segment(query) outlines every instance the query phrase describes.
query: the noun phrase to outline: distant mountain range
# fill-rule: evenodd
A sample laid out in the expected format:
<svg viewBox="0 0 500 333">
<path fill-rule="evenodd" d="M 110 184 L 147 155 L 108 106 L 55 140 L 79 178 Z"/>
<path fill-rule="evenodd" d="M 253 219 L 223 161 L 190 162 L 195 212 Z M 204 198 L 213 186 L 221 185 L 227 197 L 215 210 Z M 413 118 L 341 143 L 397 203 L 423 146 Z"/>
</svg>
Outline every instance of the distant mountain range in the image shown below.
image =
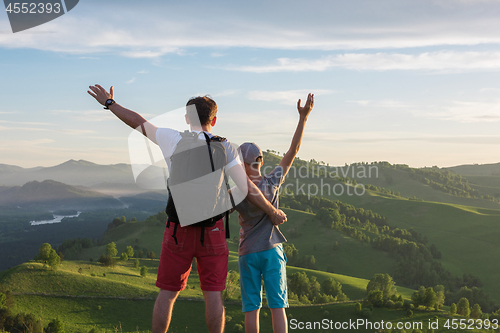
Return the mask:
<svg viewBox="0 0 500 333">
<path fill-rule="evenodd" d="M 80 188 L 52 180 L 44 180 L 43 182 L 35 181 L 28 182 L 22 186 L 4 187 L 0 187 L 0 205 L 33 206 L 41 206 L 53 209 L 67 208 L 108 207 L 122 208 L 124 204 L 111 196 L 94 191 Z"/>
<path fill-rule="evenodd" d="M 21 186 L 31 181 L 39 181 L 52 180 L 74 186 L 82 186 L 89 187 L 96 191 L 118 197 L 124 195 L 130 195 L 164 188 L 165 181 L 162 168 L 155 166 L 150 166 L 143 172 L 139 176 L 136 181 L 133 176 L 132 167 L 128 164 L 99 165 L 85 160 L 70 160 L 55 166 L 47 167 L 24 168 L 17 166 L 0 164 L 0 191 L 2 191 L 2 186 Z"/>
<path fill-rule="evenodd" d="M 46 167 L 24 168 L 12 165 L 0 164 L 0 205 L 30 205 L 39 204 L 52 206 L 56 205 L 76 207 L 80 206 L 119 207 L 127 206 L 138 209 L 143 206 L 154 208 L 162 206 L 166 199 L 165 182 L 163 171 L 159 166 L 151 166 L 141 173 L 136 182 L 134 178 L 131 165 L 123 163 L 110 165 L 101 165 L 83 160 L 70 160 L 56 166 Z M 500 176 L 500 163 L 495 164 L 473 165 L 461 165 L 444 169 L 466 176 L 488 176 L 493 177 Z"/>
</svg>

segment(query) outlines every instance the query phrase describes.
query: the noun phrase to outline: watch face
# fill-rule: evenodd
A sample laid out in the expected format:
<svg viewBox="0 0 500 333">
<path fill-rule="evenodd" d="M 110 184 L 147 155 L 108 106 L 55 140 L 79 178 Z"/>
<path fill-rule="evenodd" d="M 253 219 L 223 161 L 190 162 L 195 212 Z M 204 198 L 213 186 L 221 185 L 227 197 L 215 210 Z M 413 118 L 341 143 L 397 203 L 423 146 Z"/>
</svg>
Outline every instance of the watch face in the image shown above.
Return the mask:
<svg viewBox="0 0 500 333">
<path fill-rule="evenodd" d="M 111 99 L 106 100 L 106 103 L 104 104 L 109 105 L 113 104 L 114 101 Z"/>
</svg>

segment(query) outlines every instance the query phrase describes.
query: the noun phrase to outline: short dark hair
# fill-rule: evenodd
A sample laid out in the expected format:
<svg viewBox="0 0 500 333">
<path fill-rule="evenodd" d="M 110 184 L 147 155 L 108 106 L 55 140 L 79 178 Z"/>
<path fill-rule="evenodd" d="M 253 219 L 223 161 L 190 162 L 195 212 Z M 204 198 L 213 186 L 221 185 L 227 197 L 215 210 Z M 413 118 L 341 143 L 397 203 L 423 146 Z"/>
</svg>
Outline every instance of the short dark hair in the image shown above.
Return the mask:
<svg viewBox="0 0 500 333">
<path fill-rule="evenodd" d="M 217 104 L 210 96 L 206 95 L 204 96 L 193 97 L 187 102 L 186 106 L 195 105 L 200 122 L 200 125 L 207 125 L 211 123 L 217 113 Z M 193 116 L 191 112 L 187 111 L 188 117 L 192 122 Z"/>
</svg>

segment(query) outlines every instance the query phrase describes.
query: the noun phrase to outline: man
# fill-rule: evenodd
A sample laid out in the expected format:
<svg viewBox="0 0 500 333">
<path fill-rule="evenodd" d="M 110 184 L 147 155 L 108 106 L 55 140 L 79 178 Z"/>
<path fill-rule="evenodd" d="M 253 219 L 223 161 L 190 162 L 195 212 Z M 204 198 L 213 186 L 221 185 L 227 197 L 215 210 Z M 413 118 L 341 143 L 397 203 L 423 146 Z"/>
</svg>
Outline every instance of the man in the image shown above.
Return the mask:
<svg viewBox="0 0 500 333">
<path fill-rule="evenodd" d="M 262 303 L 262 281 L 264 281 L 267 302 L 271 312 L 274 333 L 286 333 L 288 328 L 285 310 L 288 306 L 286 272 L 286 258 L 281 242 L 287 242 L 277 225 L 272 222 L 264 212 L 248 200 L 244 200 L 235 207 L 239 214 L 239 222 L 241 226 L 239 249 L 239 265 L 242 305 L 242 309 L 245 314 L 245 333 L 259 333 L 259 314 Z M 279 190 L 300 148 L 304 130 L 307 119 L 314 105 L 314 94 L 309 94 L 305 104 L 302 108 L 300 98 L 296 106 L 300 117 L 289 149 L 277 167 L 267 175 L 262 175 L 263 155 L 261 149 L 254 143 L 246 142 L 240 146 L 247 176 L 251 179 L 276 208 L 279 204 Z"/>
<path fill-rule="evenodd" d="M 180 291 L 185 288 L 193 257 L 197 258 L 198 271 L 206 308 L 205 312 L 208 329 L 211 333 L 224 332 L 225 315 L 221 292 L 225 289 L 225 284 L 227 273 L 228 253 L 227 244 L 224 237 L 222 219 L 216 223 L 214 228 L 205 228 L 205 244 L 201 247 L 200 240 L 201 228 L 190 226 L 177 228 L 176 242 L 173 241 L 171 227 L 165 230 L 156 285 L 161 289 L 154 306 L 152 329 L 153 333 L 165 333 L 168 329 L 170 322 L 174 303 Z M 88 93 L 130 127 L 137 130 L 161 148 L 167 164 L 170 168 L 170 159 L 181 137 L 180 133 L 174 130 L 165 128 L 158 128 L 149 122 L 137 113 L 123 107 L 114 101 L 114 91 L 112 86 L 109 92 L 99 85 L 91 86 Z M 271 205 L 268 201 L 246 175 L 242 165 L 229 142 L 225 142 L 229 162 L 226 166 L 226 171 L 236 184 L 241 193 L 246 193 L 245 189 L 248 188 L 248 199 L 268 214 L 273 223 L 280 224 L 286 221 L 286 215 L 280 210 Z M 186 112 L 186 122 L 190 125 L 191 131 L 199 132 L 201 140 L 203 138 L 202 131 L 209 135 L 217 119 L 216 115 L 217 107 L 214 101 L 207 97 L 199 97 L 189 100 L 186 107 L 194 105 L 196 109 L 195 115 Z"/>
</svg>

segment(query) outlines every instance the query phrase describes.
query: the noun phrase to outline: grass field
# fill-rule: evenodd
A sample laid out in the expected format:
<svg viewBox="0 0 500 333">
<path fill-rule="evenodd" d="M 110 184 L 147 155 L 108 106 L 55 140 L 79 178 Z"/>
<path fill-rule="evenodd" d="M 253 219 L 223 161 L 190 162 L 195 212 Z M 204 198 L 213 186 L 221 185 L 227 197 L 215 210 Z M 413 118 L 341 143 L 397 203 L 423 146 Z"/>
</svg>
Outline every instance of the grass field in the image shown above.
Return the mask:
<svg viewBox="0 0 500 333">
<path fill-rule="evenodd" d="M 498 285 L 498 277 L 500 273 L 500 267 L 490 263 L 500 261 L 500 247 L 498 241 L 500 237 L 500 210 L 487 209 L 470 206 L 447 204 L 437 202 L 415 201 L 393 198 L 389 198 L 375 195 L 359 197 L 342 197 L 341 200 L 373 211 L 387 217 L 389 225 L 407 229 L 413 228 L 428 238 L 429 244 L 436 244 L 442 255 L 441 264 L 454 274 L 460 276 L 466 272 L 480 277 L 486 291 L 496 302 L 500 302 L 500 285 Z"/>
<path fill-rule="evenodd" d="M 132 300 L 73 298 L 17 295 L 15 310 L 23 311 L 29 309 L 40 318 L 45 326 L 52 318 L 59 317 L 64 323 L 66 333 L 87 332 L 94 327 L 98 332 L 145 332 L 151 330 L 151 317 L 154 301 L 150 300 Z M 324 320 L 332 321 L 333 329 L 320 329 L 305 330 L 311 332 L 331 332 L 338 331 L 373 332 L 377 330 L 367 328 L 366 323 L 353 330 L 335 329 L 335 324 L 354 322 L 363 318 L 354 313 L 354 303 L 338 303 L 313 306 L 290 307 L 287 311 L 291 331 L 296 331 L 299 323 L 317 322 L 320 323 Z M 178 300 L 174 308 L 171 326 L 168 332 L 172 333 L 189 332 L 207 332 L 204 315 L 204 301 L 198 301 Z M 418 328 L 417 324 L 427 329 L 429 322 L 439 318 L 440 328 L 434 332 L 460 332 L 453 330 L 449 330 L 443 327 L 446 317 L 444 313 L 427 312 L 415 310 L 413 317 L 407 318 L 404 310 L 390 310 L 382 308 L 374 308 L 372 315 L 368 320 L 374 325 L 390 322 L 394 327 L 400 322 Z M 243 325 L 244 318 L 240 304 L 226 303 L 226 332 L 236 332 L 235 325 Z M 272 323 L 269 308 L 262 308 L 260 318 L 261 333 L 272 332 Z M 485 332 L 485 330 L 465 330 L 469 332 Z"/>
</svg>

